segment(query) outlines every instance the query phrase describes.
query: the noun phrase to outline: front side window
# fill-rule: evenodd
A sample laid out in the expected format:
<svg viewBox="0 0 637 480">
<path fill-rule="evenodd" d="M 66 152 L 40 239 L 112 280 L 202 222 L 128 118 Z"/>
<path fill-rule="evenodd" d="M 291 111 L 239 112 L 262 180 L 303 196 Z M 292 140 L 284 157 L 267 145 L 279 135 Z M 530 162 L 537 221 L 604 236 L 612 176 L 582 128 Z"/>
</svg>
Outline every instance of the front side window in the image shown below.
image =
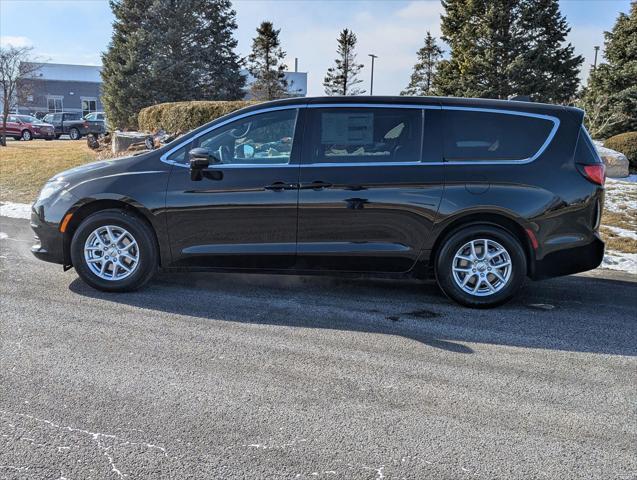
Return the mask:
<svg viewBox="0 0 637 480">
<path fill-rule="evenodd" d="M 541 148 L 549 136 L 554 125 L 552 121 L 542 118 L 513 114 L 477 111 L 453 110 L 444 110 L 443 114 L 444 130 L 444 157 L 446 161 L 457 161 L 524 160 L 533 157 Z"/>
<path fill-rule="evenodd" d="M 242 164 L 269 165 L 286 164 L 290 162 L 296 123 L 297 109 L 290 109 L 257 114 L 246 117 L 210 131 L 195 139 L 169 156 L 168 160 L 184 164 L 188 163 L 188 151 L 197 147 L 204 148 L 222 164 Z"/>
<path fill-rule="evenodd" d="M 325 108 L 312 110 L 312 137 L 310 158 L 312 163 L 357 163 L 380 162 L 410 162 L 419 161 L 422 141 L 422 113 L 421 109 L 381 108 Z"/>
</svg>

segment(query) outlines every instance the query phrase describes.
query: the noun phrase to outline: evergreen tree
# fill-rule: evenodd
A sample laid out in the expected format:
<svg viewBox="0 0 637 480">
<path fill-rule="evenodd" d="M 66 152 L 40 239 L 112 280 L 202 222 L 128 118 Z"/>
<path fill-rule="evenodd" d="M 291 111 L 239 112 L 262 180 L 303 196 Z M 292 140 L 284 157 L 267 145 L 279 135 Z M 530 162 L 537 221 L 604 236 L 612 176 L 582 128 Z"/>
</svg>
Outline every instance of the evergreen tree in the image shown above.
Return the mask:
<svg viewBox="0 0 637 480">
<path fill-rule="evenodd" d="M 637 131 L 637 2 L 632 2 L 629 15 L 621 12 L 611 32 L 605 32 L 605 57 L 608 63 L 603 63 L 591 72 L 587 87 L 584 89 L 580 106 L 585 109 L 587 125 L 593 136 L 603 138 L 628 131 Z"/>
<path fill-rule="evenodd" d="M 451 48 L 450 59 L 441 61 L 434 85 L 440 94 L 505 99 L 513 95 L 528 95 L 537 100 L 565 102 L 572 98 L 578 83 L 577 73 L 583 58 L 574 55 L 571 44 L 563 45 L 569 29 L 564 17 L 560 14 L 557 0 L 442 0 L 446 11 L 442 18 L 441 27 L 444 39 Z"/>
<path fill-rule="evenodd" d="M 401 95 L 410 95 L 421 96 L 434 95 L 433 83 L 436 75 L 437 66 L 443 54 L 443 50 L 437 45 L 436 40 L 428 31 L 425 38 L 425 44 L 417 53 L 418 60 L 414 67 L 409 84 L 406 89 L 401 92 Z"/>
<path fill-rule="evenodd" d="M 248 58 L 248 70 L 254 78 L 250 90 L 253 97 L 260 100 L 271 100 L 286 97 L 288 93 L 288 85 L 284 73 L 287 67 L 283 62 L 286 54 L 281 47 L 279 37 L 280 30 L 275 30 L 272 22 L 264 21 L 257 29 L 257 35 L 253 40 L 252 51 Z"/>
<path fill-rule="evenodd" d="M 584 60 L 582 56 L 574 56 L 574 48 L 570 43 L 564 44 L 570 29 L 564 16 L 560 14 L 558 0 L 522 0 L 518 30 L 522 36 L 523 49 L 521 50 L 515 80 L 516 93 L 529 96 L 536 101 L 556 103 L 567 103 L 574 98 L 579 84 L 579 69 Z"/>
<path fill-rule="evenodd" d="M 140 26 L 145 23 L 146 11 L 152 5 L 152 0 L 111 0 L 110 5 L 115 17 L 113 25 L 113 35 L 107 51 L 102 56 L 102 101 L 109 119 L 109 124 L 118 128 L 136 125 L 136 118 L 139 110 L 153 103 L 152 93 L 146 87 L 146 78 L 149 73 L 149 60 L 152 55 L 151 45 L 145 40 Z"/>
<path fill-rule="evenodd" d="M 339 57 L 335 61 L 335 66 L 329 68 L 325 77 L 323 84 L 327 95 L 358 95 L 366 92 L 365 91 L 355 87 L 363 81 L 357 77 L 364 65 L 356 63 L 356 57 L 355 48 L 357 40 L 356 36 L 350 29 L 344 29 L 340 34 L 337 40 L 338 44 L 337 53 Z"/>
<path fill-rule="evenodd" d="M 240 60 L 233 50 L 237 44 L 232 32 L 236 29 L 235 15 L 229 0 L 111 0 L 111 7 L 115 16 L 113 36 L 107 52 L 103 56 L 103 99 L 110 123 L 117 127 L 136 126 L 138 110 L 149 105 L 168 101 L 231 99 L 242 98 L 245 79 L 240 73 Z"/>
</svg>

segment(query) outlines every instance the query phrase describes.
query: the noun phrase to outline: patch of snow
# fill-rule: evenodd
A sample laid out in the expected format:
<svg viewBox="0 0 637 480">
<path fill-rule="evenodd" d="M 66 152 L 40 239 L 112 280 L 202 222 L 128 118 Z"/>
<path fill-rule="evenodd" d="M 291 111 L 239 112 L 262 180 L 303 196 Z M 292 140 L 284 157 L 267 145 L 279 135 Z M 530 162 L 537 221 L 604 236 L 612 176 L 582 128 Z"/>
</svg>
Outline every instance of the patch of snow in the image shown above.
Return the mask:
<svg viewBox="0 0 637 480">
<path fill-rule="evenodd" d="M 637 181 L 627 181 L 607 178 L 605 186 L 606 190 L 604 208 L 613 212 L 624 212 L 627 210 L 637 210 Z"/>
<path fill-rule="evenodd" d="M 7 236 L 9 235 L 4 232 L 0 232 L 0 241 L 1 239 L 5 239 L 10 238 Z"/>
<path fill-rule="evenodd" d="M 610 226 L 604 226 L 618 236 L 632 239 L 637 240 L 637 232 L 631 231 L 620 227 Z"/>
<path fill-rule="evenodd" d="M 619 270 L 634 274 L 637 274 L 637 253 L 624 253 L 611 250 L 607 250 L 604 255 L 603 261 L 601 267 L 614 270 Z"/>
<path fill-rule="evenodd" d="M 2 202 L 0 205 L 0 216 L 12 218 L 25 219 L 31 219 L 31 205 L 27 204 L 10 202 Z"/>
</svg>

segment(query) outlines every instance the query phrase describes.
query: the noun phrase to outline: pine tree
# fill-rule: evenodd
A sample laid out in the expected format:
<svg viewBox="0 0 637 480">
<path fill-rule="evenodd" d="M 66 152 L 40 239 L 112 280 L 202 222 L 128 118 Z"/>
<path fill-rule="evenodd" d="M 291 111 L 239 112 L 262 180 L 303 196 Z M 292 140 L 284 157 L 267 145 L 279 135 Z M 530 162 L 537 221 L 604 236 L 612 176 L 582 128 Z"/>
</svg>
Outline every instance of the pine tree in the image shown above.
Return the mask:
<svg viewBox="0 0 637 480">
<path fill-rule="evenodd" d="M 436 40 L 428 31 L 425 38 L 425 44 L 417 53 L 418 60 L 414 67 L 409 84 L 406 89 L 401 92 L 401 95 L 411 95 L 420 96 L 435 95 L 433 85 L 435 78 L 437 67 L 444 51 L 437 45 Z"/>
<path fill-rule="evenodd" d="M 574 98 L 579 84 L 579 69 L 584 60 L 582 56 L 574 56 L 574 48 L 570 43 L 564 44 L 570 29 L 564 16 L 560 14 L 558 0 L 522 0 L 518 29 L 522 37 L 524 46 L 520 53 L 514 84 L 516 89 L 515 93 L 528 96 L 537 101 L 556 103 L 568 103 Z"/>
<path fill-rule="evenodd" d="M 441 94 L 459 96 L 497 98 L 507 98 L 513 93 L 512 78 L 516 54 L 520 50 L 519 39 L 515 34 L 515 21 L 519 14 L 519 0 L 443 0 L 443 5 L 446 11 L 441 20 L 442 39 L 451 47 L 450 58 L 440 62 L 438 73 L 434 86 Z"/>
<path fill-rule="evenodd" d="M 245 79 L 240 73 L 240 59 L 233 51 L 237 44 L 232 32 L 236 27 L 235 15 L 229 0 L 111 0 L 111 7 L 115 16 L 113 37 L 107 52 L 103 56 L 103 99 L 110 123 L 117 127 L 136 126 L 138 110 L 146 106 L 163 102 L 189 100 L 242 99 Z"/>
<path fill-rule="evenodd" d="M 110 5 L 115 17 L 113 25 L 113 35 L 107 51 L 102 56 L 102 100 L 109 120 L 109 124 L 117 128 L 132 126 L 136 125 L 136 118 L 139 110 L 153 103 L 152 93 L 146 87 L 146 78 L 149 73 L 149 60 L 153 53 L 148 41 L 144 41 L 141 26 L 147 16 L 146 12 L 152 4 L 152 0 L 111 0 Z"/>
<path fill-rule="evenodd" d="M 356 63 L 356 57 L 355 48 L 357 40 L 356 36 L 350 29 L 343 29 L 337 40 L 338 44 L 337 53 L 339 57 L 335 61 L 335 66 L 329 68 L 325 77 L 323 84 L 327 95 L 358 95 L 366 92 L 365 91 L 355 87 L 363 81 L 357 77 L 364 65 Z"/>
<path fill-rule="evenodd" d="M 608 63 L 603 63 L 591 72 L 587 86 L 583 92 L 580 106 L 585 109 L 587 126 L 593 136 L 603 138 L 628 131 L 637 131 L 637 2 L 632 2 L 629 15 L 621 12 L 611 32 L 605 32 L 605 57 Z"/>
<path fill-rule="evenodd" d="M 257 29 L 257 35 L 253 40 L 252 51 L 248 58 L 248 70 L 254 78 L 250 90 L 253 97 L 260 100 L 271 100 L 286 97 L 288 93 L 288 85 L 284 73 L 287 67 L 283 62 L 286 54 L 281 47 L 279 37 L 280 30 L 275 30 L 272 22 L 264 21 Z"/>
<path fill-rule="evenodd" d="M 572 46 L 564 43 L 569 30 L 568 25 L 559 11 L 557 0 L 442 0 L 446 11 L 442 18 L 441 27 L 444 39 L 451 48 L 450 59 L 441 61 L 434 85 L 440 94 L 507 99 L 512 95 L 530 95 L 533 99 L 557 102 L 566 102 L 572 98 L 578 83 L 577 73 L 583 58 L 574 55 Z"/>
<path fill-rule="evenodd" d="M 236 13 L 232 8 L 231 0 L 216 0 L 212 2 L 206 0 L 198 11 L 196 18 L 197 27 L 193 39 L 198 46 L 198 53 L 195 59 L 198 66 L 201 92 L 199 98 L 211 100 L 234 100 L 243 98 L 246 79 L 241 73 L 241 66 L 242 62 L 235 52 L 238 43 L 234 36 L 234 32 L 237 28 Z"/>
</svg>

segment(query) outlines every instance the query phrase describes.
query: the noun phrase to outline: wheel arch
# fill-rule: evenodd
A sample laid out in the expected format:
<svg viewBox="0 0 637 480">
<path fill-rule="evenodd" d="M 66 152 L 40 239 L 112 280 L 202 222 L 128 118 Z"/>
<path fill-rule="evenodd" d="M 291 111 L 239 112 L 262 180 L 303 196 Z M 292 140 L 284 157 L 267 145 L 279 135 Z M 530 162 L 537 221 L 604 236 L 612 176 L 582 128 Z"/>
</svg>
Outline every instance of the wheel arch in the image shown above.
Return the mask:
<svg viewBox="0 0 637 480">
<path fill-rule="evenodd" d="M 446 239 L 461 229 L 469 226 L 478 225 L 487 225 L 501 228 L 506 231 L 519 241 L 525 254 L 527 262 L 527 276 L 533 272 L 534 254 L 533 246 L 525 228 L 520 221 L 501 213 L 491 212 L 467 212 L 447 221 L 445 225 L 435 241 L 430 254 L 430 264 L 435 268 L 436 259 L 440 249 Z"/>
<path fill-rule="evenodd" d="M 81 202 L 69 210 L 67 214 L 72 213 L 73 215 L 70 220 L 64 233 L 63 240 L 63 244 L 64 260 L 66 265 L 71 265 L 70 245 L 75 232 L 84 219 L 97 212 L 112 209 L 122 210 L 138 218 L 147 224 L 153 233 L 158 253 L 159 262 L 161 267 L 163 253 L 157 230 L 150 217 L 150 213 L 143 207 L 137 204 L 114 198 L 102 198 Z"/>
</svg>

